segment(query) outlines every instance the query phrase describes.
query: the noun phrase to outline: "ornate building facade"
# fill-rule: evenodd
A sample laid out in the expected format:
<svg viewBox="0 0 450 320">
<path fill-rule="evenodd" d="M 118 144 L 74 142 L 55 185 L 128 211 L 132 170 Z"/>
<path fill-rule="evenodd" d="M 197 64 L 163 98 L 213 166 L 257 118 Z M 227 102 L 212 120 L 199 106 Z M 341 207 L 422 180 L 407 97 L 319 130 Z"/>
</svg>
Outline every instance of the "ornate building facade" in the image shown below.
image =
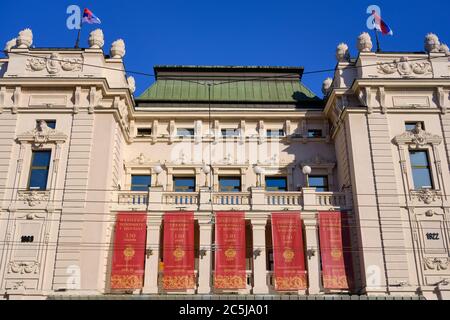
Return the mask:
<svg viewBox="0 0 450 320">
<path fill-rule="evenodd" d="M 373 52 L 370 36 L 365 32 L 357 39 L 358 57 L 351 58 L 347 44 L 337 46 L 335 75 L 323 83 L 324 99 L 319 98 L 301 83 L 303 67 L 155 66 L 155 83 L 138 97 L 134 97 L 135 80 L 127 75 L 124 64 L 125 45 L 122 39 L 114 42 L 108 55 L 103 52 L 103 33 L 97 29 L 90 34 L 88 49 L 32 48 L 33 34 L 28 28 L 7 44 L 0 68 L 0 296 L 11 299 L 41 299 L 66 296 L 159 295 L 200 295 L 341 296 L 424 297 L 428 299 L 450 299 L 449 241 L 450 237 L 450 65 L 448 48 L 432 33 L 425 38 L 425 52 Z"/>
</svg>

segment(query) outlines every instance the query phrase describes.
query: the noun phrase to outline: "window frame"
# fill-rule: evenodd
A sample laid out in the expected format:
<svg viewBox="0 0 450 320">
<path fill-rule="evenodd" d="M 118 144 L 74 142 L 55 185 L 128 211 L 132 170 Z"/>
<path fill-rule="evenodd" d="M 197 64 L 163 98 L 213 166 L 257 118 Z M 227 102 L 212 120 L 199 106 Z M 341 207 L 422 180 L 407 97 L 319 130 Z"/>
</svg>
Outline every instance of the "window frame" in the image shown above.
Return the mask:
<svg viewBox="0 0 450 320">
<path fill-rule="evenodd" d="M 219 192 L 226 193 L 242 192 L 242 176 L 233 175 L 220 175 L 219 174 L 218 179 Z M 230 191 L 228 190 L 222 190 L 221 187 L 221 180 L 224 179 L 230 179 L 228 180 L 234 179 L 239 180 L 239 189 Z"/>
<path fill-rule="evenodd" d="M 130 189 L 130 191 L 140 192 L 147 191 L 152 185 L 152 175 L 150 174 L 131 174 Z M 133 184 L 133 177 L 149 177 L 150 181 L 149 182 L 150 184 L 148 185 L 146 190 L 133 190 L 133 186 L 145 186 L 142 184 Z"/>
<path fill-rule="evenodd" d="M 285 129 L 282 128 L 278 129 L 272 129 L 270 128 L 266 130 L 266 137 L 269 138 L 281 138 L 286 137 L 286 133 Z M 274 135 L 272 134 L 275 133 L 278 132 L 278 134 Z M 268 133 L 270 132 L 271 134 Z"/>
<path fill-rule="evenodd" d="M 172 178 L 173 192 L 187 192 L 192 193 L 196 192 L 197 183 L 196 179 L 197 181 L 195 174 L 194 176 L 190 176 L 184 175 L 186 176 L 180 175 L 174 175 Z M 192 189 L 192 191 L 179 191 L 177 190 L 176 181 L 177 179 L 184 180 L 192 179 L 194 183 Z"/>
<path fill-rule="evenodd" d="M 56 129 L 57 120 L 53 119 L 47 119 L 49 120 L 43 119 L 37 119 L 36 122 L 36 127 L 40 126 L 39 125 L 40 120 L 41 121 L 45 121 L 48 127 L 54 130 Z M 50 126 L 49 123 L 53 123 L 54 125 L 55 126 Z"/>
<path fill-rule="evenodd" d="M 237 128 L 222 128 L 221 131 L 221 137 L 224 138 L 236 138 L 241 136 L 241 130 Z M 225 132 L 231 132 L 231 131 L 235 134 L 231 135 L 227 135 L 223 133 Z"/>
<path fill-rule="evenodd" d="M 417 123 L 421 123 L 423 131 L 424 129 L 425 131 L 425 126 L 424 121 L 405 121 L 404 126 L 405 124 L 405 131 L 410 132 L 415 129 L 415 126 L 416 128 Z M 412 129 L 408 129 L 408 126 L 412 126 L 413 127 Z"/>
<path fill-rule="evenodd" d="M 408 153 L 411 173 L 412 185 L 414 188 L 414 190 L 429 189 L 434 190 L 436 189 L 436 185 L 434 179 L 432 164 L 429 150 L 427 149 L 408 149 Z M 422 186 L 418 188 L 416 185 L 416 180 L 415 182 L 414 175 L 415 169 L 427 169 L 429 178 L 431 185 L 432 186 Z M 413 165 L 412 159 L 411 156 L 412 153 L 424 153 L 426 157 L 427 164 L 426 168 L 420 167 L 422 166 Z"/>
<path fill-rule="evenodd" d="M 309 186 L 312 188 L 316 188 L 316 191 L 319 192 L 330 192 L 330 187 L 329 176 L 327 175 L 309 175 L 308 180 Z M 325 179 L 326 185 L 324 186 L 313 186 L 311 183 L 311 179 L 313 178 L 323 178 Z M 318 191 L 318 188 L 323 188 L 321 187 L 325 187 L 324 190 L 320 191 Z"/>
<path fill-rule="evenodd" d="M 271 192 L 287 192 L 288 190 L 288 177 L 286 176 L 265 176 L 264 178 L 264 182 L 265 190 Z M 285 180 L 285 190 L 280 189 L 274 190 L 269 190 L 267 184 L 267 180 L 270 179 L 281 179 Z"/>
<path fill-rule="evenodd" d="M 48 191 L 48 186 L 50 173 L 50 169 L 52 164 L 52 160 L 53 150 L 51 149 L 34 150 L 32 148 L 31 152 L 31 155 L 30 166 L 27 184 L 27 188 L 25 188 L 29 191 Z M 33 187 L 32 189 L 31 185 L 31 181 L 33 170 L 43 170 L 44 167 L 47 172 L 45 184 L 45 188 L 43 189 Z M 49 153 L 49 158 L 48 165 L 47 167 L 39 166 L 33 166 L 34 158 L 35 160 L 35 154 L 37 153 Z"/>
<path fill-rule="evenodd" d="M 323 129 L 316 129 L 312 128 L 307 130 L 307 137 L 310 139 L 318 139 L 323 138 Z M 310 134 L 312 132 L 317 132 L 315 133 L 319 132 L 321 134 L 317 136 L 314 133 L 311 137 Z"/>
<path fill-rule="evenodd" d="M 177 128 L 176 131 L 176 137 L 183 138 L 194 138 L 195 136 L 195 129 L 193 128 L 186 128 L 182 127 L 184 128 Z M 192 134 L 188 135 L 182 134 L 184 135 L 180 135 L 180 132 L 181 130 L 185 130 L 185 132 L 189 132 L 190 134 L 192 131 Z"/>
</svg>

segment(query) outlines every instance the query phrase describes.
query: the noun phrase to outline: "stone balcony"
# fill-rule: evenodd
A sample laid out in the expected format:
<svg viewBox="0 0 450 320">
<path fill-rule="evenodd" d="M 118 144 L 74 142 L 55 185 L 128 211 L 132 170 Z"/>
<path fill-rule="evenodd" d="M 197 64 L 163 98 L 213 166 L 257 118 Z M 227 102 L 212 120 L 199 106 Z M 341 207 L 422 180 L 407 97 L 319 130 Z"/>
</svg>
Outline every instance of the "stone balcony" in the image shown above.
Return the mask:
<svg viewBox="0 0 450 320">
<path fill-rule="evenodd" d="M 292 210 L 315 211 L 344 210 L 348 210 L 352 207 L 350 194 L 343 192 L 318 192 L 313 188 L 305 188 L 297 192 L 281 192 L 267 191 L 261 188 L 251 188 L 250 192 L 211 192 L 206 188 L 201 188 L 199 192 L 171 192 L 163 191 L 162 187 L 151 187 L 149 192 L 123 191 L 117 192 L 117 197 L 112 209 L 114 211 L 170 211 L 177 210 L 200 211 L 226 211 L 230 210 L 243 211 L 275 211 Z"/>
</svg>

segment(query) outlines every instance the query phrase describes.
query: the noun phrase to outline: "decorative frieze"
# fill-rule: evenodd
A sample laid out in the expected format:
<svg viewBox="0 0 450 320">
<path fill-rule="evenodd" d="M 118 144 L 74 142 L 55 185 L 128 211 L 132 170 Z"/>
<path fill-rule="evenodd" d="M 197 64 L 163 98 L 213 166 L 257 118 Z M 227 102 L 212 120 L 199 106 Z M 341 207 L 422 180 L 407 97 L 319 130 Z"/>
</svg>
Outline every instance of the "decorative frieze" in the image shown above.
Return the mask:
<svg viewBox="0 0 450 320">
<path fill-rule="evenodd" d="M 54 52 L 50 56 L 42 57 L 34 57 L 27 59 L 26 64 L 26 71 L 37 72 L 46 70 L 48 74 L 53 75 L 59 74 L 62 71 L 71 72 L 75 72 L 82 71 L 83 62 L 83 58 L 81 57 L 62 58 L 59 53 Z"/>
<path fill-rule="evenodd" d="M 29 262 L 24 262 L 11 261 L 8 265 L 8 274 L 22 274 L 20 275 L 29 274 L 38 274 L 39 272 L 40 265 L 39 263 L 35 261 Z"/>
<path fill-rule="evenodd" d="M 30 207 L 34 207 L 40 204 L 49 200 L 49 192 L 43 191 L 31 190 L 33 191 L 18 191 L 18 200 L 24 201 L 26 204 L 27 202 Z"/>
<path fill-rule="evenodd" d="M 45 121 L 41 120 L 36 128 L 32 130 L 22 134 L 18 135 L 17 140 L 23 142 L 29 142 L 33 143 L 36 147 L 41 148 L 44 144 L 51 143 L 64 143 L 67 139 L 67 135 L 56 130 L 48 127 Z"/>
<path fill-rule="evenodd" d="M 399 135 L 394 138 L 394 143 L 397 145 L 407 144 L 414 145 L 418 148 L 427 145 L 427 144 L 438 145 L 442 142 L 442 137 L 438 136 L 439 135 L 434 135 L 422 129 L 422 125 L 419 121 L 416 125 L 415 129 L 411 130 Z"/>
<path fill-rule="evenodd" d="M 441 199 L 442 197 L 441 193 L 438 191 L 430 189 L 422 189 L 418 190 L 411 190 L 411 196 L 422 202 L 426 204 L 430 204 L 436 201 Z"/>
<path fill-rule="evenodd" d="M 392 62 L 378 62 L 377 65 L 378 73 L 384 75 L 393 75 L 395 74 L 401 76 L 423 76 L 432 74 L 432 65 L 428 62 L 410 62 L 408 57 L 403 57 Z"/>
<path fill-rule="evenodd" d="M 447 270 L 448 268 L 449 262 L 449 258 L 425 258 L 424 262 L 424 266 L 425 270 L 434 270 L 438 271 Z"/>
</svg>

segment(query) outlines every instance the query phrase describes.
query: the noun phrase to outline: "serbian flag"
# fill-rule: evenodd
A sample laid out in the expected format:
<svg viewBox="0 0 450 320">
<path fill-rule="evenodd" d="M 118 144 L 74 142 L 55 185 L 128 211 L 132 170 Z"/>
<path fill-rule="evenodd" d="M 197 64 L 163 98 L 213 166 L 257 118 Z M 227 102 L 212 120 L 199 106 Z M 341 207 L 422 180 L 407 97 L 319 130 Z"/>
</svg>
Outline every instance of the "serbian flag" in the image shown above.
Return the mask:
<svg viewBox="0 0 450 320">
<path fill-rule="evenodd" d="M 83 17 L 82 21 L 85 23 L 92 24 L 101 24 L 101 20 L 96 16 L 93 13 L 93 12 L 86 8 L 85 8 L 83 13 Z"/>
<path fill-rule="evenodd" d="M 377 14 L 375 10 L 372 11 L 372 16 L 374 17 L 374 21 L 373 21 L 375 28 L 379 31 L 384 35 L 393 35 L 393 31 L 392 30 L 384 20 Z"/>
</svg>

